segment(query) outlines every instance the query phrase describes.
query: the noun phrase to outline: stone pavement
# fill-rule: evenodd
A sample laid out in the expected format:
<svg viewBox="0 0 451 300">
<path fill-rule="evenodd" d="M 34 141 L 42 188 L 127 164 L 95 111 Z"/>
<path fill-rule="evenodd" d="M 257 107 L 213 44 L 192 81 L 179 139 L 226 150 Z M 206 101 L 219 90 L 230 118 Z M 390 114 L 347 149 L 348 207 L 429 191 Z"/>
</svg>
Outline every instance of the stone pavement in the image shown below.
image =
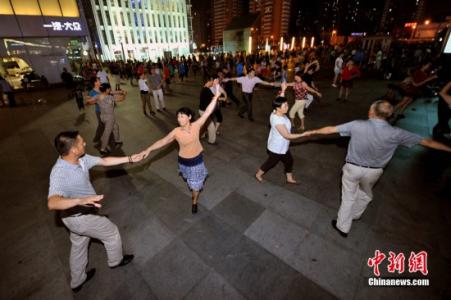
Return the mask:
<svg viewBox="0 0 451 300">
<path fill-rule="evenodd" d="M 349 238 L 343 239 L 330 227 L 330 220 L 335 218 L 340 202 L 340 173 L 346 151 L 346 139 L 335 136 L 292 143 L 291 149 L 295 160 L 295 175 L 301 184 L 297 186 L 285 185 L 282 165 L 267 173 L 263 185 L 254 179 L 254 173 L 264 160 L 271 100 L 276 91 L 259 87 L 255 97 L 256 123 L 237 118 L 235 108 L 223 108 L 224 120 L 217 146 L 205 145 L 205 161 L 210 174 L 200 200 L 200 214 L 191 216 L 189 191 L 177 172 L 176 145 L 158 151 L 143 163 L 108 168 L 96 167 L 91 173 L 96 191 L 104 196 L 102 212 L 120 227 L 126 253 L 135 253 L 135 260 L 124 268 L 109 270 L 103 245 L 95 241 L 91 245 L 89 266 L 98 268 L 95 277 L 75 296 L 69 288 L 69 258 L 70 244 L 67 232 L 54 214 L 46 208 L 49 172 L 57 157 L 52 145 L 53 138 L 59 131 L 77 128 L 88 142 L 87 153 L 98 155 L 91 142 L 96 124 L 93 106 L 84 114 L 77 113 L 75 101 L 66 99 L 66 91 L 59 89 L 23 95 L 26 104 L 14 109 L 0 109 L 1 202 L 3 207 L 0 220 L 2 254 L 0 258 L 2 269 L 0 299 L 335 299 L 380 299 L 384 298 L 435 299 L 451 297 L 449 270 L 451 266 L 450 215 L 451 155 L 419 147 L 399 149 L 375 189 L 375 198 L 360 221 L 354 223 Z M 176 125 L 175 110 L 183 105 L 197 108 L 200 83 L 191 79 L 186 82 L 173 84 L 174 94 L 165 97 L 169 112 L 150 120 L 142 114 L 137 88 L 125 87 L 129 92 L 128 99 L 118 105 L 116 113 L 124 143 L 113 155 L 137 152 L 164 135 Z M 408 257 L 411 251 L 427 250 L 430 287 L 402 288 L 368 288 L 367 278 L 372 276 L 372 269 L 365 264 L 377 248 L 388 256 L 388 251 L 403 252 Z M 369 103 L 383 93 L 386 82 L 363 80 L 357 82 L 349 103 L 335 102 L 337 90 L 330 88 L 328 82 L 318 82 L 325 98 L 313 104 L 307 115 L 306 124 L 308 128 L 337 124 L 366 116 Z M 430 135 L 435 121 L 435 105 L 419 100 L 398 125 L 423 135 Z M 422 277 L 420 273 L 411 275 L 407 272 L 393 277 Z M 382 276 L 388 276 L 385 261 L 381 266 Z"/>
</svg>

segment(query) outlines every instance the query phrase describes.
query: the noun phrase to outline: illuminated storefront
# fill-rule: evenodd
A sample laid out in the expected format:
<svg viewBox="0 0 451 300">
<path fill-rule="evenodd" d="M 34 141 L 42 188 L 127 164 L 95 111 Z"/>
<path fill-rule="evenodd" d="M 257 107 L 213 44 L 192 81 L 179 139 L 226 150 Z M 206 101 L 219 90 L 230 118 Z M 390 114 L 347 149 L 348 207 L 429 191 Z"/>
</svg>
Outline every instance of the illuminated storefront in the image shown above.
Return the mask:
<svg viewBox="0 0 451 300">
<path fill-rule="evenodd" d="M 40 75 L 44 75 L 50 83 L 61 82 L 60 75 L 64 67 L 71 70 L 84 58 L 88 59 L 90 54 L 88 32 L 86 22 L 78 7 L 77 0 L 0 0 L 0 73 L 8 78 L 14 76 L 18 78 L 32 69 Z M 18 80 L 9 80 L 14 82 Z"/>
<path fill-rule="evenodd" d="M 101 49 L 101 56 L 103 60 L 120 60 L 135 59 L 140 60 L 155 59 L 162 56 L 169 51 L 173 55 L 189 55 L 189 43 L 187 9 L 186 0 L 88 0 L 89 6 L 85 10 L 91 9 L 95 25 L 97 40 Z"/>
</svg>

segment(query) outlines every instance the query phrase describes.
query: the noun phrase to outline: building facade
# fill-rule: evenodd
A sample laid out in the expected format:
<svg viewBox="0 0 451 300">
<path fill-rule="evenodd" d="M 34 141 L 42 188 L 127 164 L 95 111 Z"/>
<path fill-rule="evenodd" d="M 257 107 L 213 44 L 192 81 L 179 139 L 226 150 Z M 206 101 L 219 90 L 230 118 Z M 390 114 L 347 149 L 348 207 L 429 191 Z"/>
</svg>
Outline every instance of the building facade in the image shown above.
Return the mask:
<svg viewBox="0 0 451 300">
<path fill-rule="evenodd" d="M 213 22 L 212 31 L 212 45 L 217 46 L 221 46 L 223 38 L 223 33 L 225 29 L 230 23 L 234 17 L 245 15 L 247 12 L 247 2 L 242 0 L 212 0 L 212 18 Z"/>
<path fill-rule="evenodd" d="M 16 88 L 20 87 L 20 81 L 26 73 L 33 71 L 39 75 L 45 76 L 50 83 L 61 82 L 60 75 L 63 68 L 75 71 L 83 59 L 89 59 L 92 54 L 90 50 L 89 37 L 86 21 L 75 0 L 11 0 L 7 1 L 0 1 L 0 73 Z"/>
<path fill-rule="evenodd" d="M 276 41 L 280 39 L 280 37 L 286 36 L 288 33 L 290 17 L 291 0 L 255 0 L 249 2 L 249 13 L 253 14 L 255 13 L 259 13 L 261 18 L 260 22 L 261 26 L 260 30 L 262 38 L 268 38 Z"/>
<path fill-rule="evenodd" d="M 186 55 L 190 53 L 190 41 L 189 24 L 187 4 L 185 0 L 88 0 L 84 2 L 85 9 L 91 9 L 95 25 L 94 39 L 102 60 L 155 60 L 166 55 Z"/>
</svg>

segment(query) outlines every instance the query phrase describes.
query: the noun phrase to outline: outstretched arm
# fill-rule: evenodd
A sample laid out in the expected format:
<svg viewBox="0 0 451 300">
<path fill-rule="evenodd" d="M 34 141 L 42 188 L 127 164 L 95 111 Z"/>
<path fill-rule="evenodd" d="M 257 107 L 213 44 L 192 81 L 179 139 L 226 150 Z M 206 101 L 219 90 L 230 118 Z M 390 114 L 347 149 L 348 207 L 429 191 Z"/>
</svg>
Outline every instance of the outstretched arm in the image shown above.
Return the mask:
<svg viewBox="0 0 451 300">
<path fill-rule="evenodd" d="M 139 154 L 143 155 L 143 158 L 147 158 L 148 155 L 153 151 L 161 148 L 169 144 L 175 140 L 175 132 L 177 128 L 173 130 L 167 135 L 163 138 L 151 145 Z"/>
<path fill-rule="evenodd" d="M 276 128 L 279 133 L 286 139 L 291 140 L 295 139 L 300 138 L 304 135 L 300 134 L 293 134 L 289 132 L 285 125 L 279 124 L 280 125 L 276 125 Z"/>
<path fill-rule="evenodd" d="M 121 164 L 138 162 L 142 160 L 143 156 L 140 154 L 135 154 L 133 155 L 121 157 L 107 157 L 101 158 L 100 163 L 99 161 L 98 165 L 105 166 L 113 166 Z"/>
<path fill-rule="evenodd" d="M 97 202 L 103 199 L 104 195 L 96 195 L 80 198 L 66 198 L 60 195 L 53 195 L 48 198 L 48 210 L 64 210 L 80 205 L 89 205 L 94 206 L 99 208 L 102 206 Z"/>
<path fill-rule="evenodd" d="M 333 126 L 328 126 L 320 129 L 308 131 L 302 133 L 302 136 L 306 136 L 317 135 L 325 135 L 337 133 L 337 127 Z"/>
<path fill-rule="evenodd" d="M 203 125 L 214 110 L 216 106 L 218 100 L 221 94 L 220 90 L 218 89 L 215 95 L 208 106 L 207 107 L 205 111 L 200 118 L 196 121 L 193 123 L 199 125 L 200 127 L 203 126 Z"/>
<path fill-rule="evenodd" d="M 445 145 L 430 138 L 424 138 L 420 143 L 422 146 L 438 150 L 444 151 L 451 152 L 451 147 Z"/>
</svg>

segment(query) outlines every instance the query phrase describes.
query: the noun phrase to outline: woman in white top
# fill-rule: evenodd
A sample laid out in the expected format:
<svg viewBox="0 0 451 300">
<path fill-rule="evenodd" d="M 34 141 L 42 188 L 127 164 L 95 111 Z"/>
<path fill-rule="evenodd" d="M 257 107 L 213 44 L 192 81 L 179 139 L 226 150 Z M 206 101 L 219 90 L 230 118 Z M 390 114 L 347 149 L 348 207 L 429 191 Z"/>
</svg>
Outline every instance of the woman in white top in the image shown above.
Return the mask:
<svg viewBox="0 0 451 300">
<path fill-rule="evenodd" d="M 259 169 L 255 175 L 256 179 L 261 183 L 263 180 L 263 175 L 272 168 L 281 160 L 284 165 L 287 183 L 293 184 L 297 183 L 292 174 L 293 163 L 293 159 L 289 149 L 290 140 L 302 137 L 302 134 L 291 134 L 291 121 L 286 115 L 289 107 L 287 100 L 285 97 L 285 91 L 287 86 L 286 82 L 281 84 L 282 90 L 280 95 L 273 102 L 273 106 L 274 110 L 270 117 L 271 128 L 268 139 L 267 148 L 268 158 Z"/>
</svg>

